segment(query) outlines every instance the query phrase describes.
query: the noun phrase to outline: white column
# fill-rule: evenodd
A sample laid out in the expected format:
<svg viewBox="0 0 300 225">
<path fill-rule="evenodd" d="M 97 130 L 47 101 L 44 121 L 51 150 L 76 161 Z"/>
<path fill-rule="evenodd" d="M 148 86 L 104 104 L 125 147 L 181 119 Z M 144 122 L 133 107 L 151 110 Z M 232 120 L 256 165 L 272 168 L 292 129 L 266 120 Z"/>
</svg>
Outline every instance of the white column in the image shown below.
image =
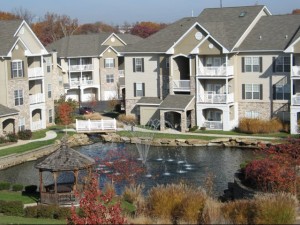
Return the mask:
<svg viewBox="0 0 300 225">
<path fill-rule="evenodd" d="M 222 117 L 223 125 L 223 130 L 225 131 L 229 131 L 231 130 L 230 121 L 230 113 L 229 106 L 227 106 L 226 109 L 223 110 L 223 119 Z"/>
<path fill-rule="evenodd" d="M 298 132 L 297 116 L 297 111 L 292 108 L 291 107 L 290 122 L 290 133 L 293 134 L 297 134 Z"/>
</svg>

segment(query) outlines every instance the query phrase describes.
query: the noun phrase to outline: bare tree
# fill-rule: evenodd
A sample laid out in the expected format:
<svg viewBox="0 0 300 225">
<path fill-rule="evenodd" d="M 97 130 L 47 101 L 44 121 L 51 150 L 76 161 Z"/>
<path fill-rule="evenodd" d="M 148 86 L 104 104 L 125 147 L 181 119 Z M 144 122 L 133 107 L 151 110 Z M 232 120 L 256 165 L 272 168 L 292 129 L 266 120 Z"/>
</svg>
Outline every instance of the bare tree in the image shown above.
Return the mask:
<svg viewBox="0 0 300 225">
<path fill-rule="evenodd" d="M 21 19 L 26 21 L 28 24 L 32 24 L 33 21 L 36 16 L 36 15 L 33 14 L 33 13 L 26 9 L 21 7 L 17 8 L 14 8 L 12 13 L 17 17 Z"/>
</svg>

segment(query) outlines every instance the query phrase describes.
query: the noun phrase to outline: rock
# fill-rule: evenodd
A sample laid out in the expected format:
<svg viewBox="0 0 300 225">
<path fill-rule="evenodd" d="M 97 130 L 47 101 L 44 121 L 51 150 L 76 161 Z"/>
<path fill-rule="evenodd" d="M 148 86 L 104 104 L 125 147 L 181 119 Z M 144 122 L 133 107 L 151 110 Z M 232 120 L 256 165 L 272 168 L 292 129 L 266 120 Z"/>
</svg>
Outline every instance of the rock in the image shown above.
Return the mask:
<svg viewBox="0 0 300 225">
<path fill-rule="evenodd" d="M 130 143 L 131 139 L 128 137 L 120 137 L 121 140 L 126 143 Z"/>
</svg>

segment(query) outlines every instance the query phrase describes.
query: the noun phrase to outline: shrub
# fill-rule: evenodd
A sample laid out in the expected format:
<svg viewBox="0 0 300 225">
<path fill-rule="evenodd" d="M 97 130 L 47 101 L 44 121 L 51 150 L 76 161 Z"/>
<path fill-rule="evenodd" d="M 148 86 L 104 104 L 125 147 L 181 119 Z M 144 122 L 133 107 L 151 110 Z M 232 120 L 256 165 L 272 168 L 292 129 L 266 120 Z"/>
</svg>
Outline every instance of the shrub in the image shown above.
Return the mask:
<svg viewBox="0 0 300 225">
<path fill-rule="evenodd" d="M 99 114 L 101 113 L 95 112 L 97 113 L 86 114 L 82 116 L 86 119 L 85 120 L 91 119 L 89 120 L 100 120 L 104 118 Z"/>
<path fill-rule="evenodd" d="M 254 160 L 246 165 L 245 172 L 245 180 L 247 184 L 261 191 L 267 191 L 271 192 L 278 191 L 294 192 L 295 173 L 292 167 L 288 164 L 281 163 L 271 159 L 272 158 L 264 158 L 266 159 Z"/>
<path fill-rule="evenodd" d="M 7 140 L 4 136 L 0 136 L 0 144 L 3 144 L 7 142 Z"/>
<path fill-rule="evenodd" d="M 1 201 L 0 204 L 0 212 L 4 214 L 4 215 L 13 216 L 23 216 L 24 212 L 23 208 L 24 206 L 22 202 L 20 201 Z"/>
<path fill-rule="evenodd" d="M 12 187 L 12 191 L 22 191 L 24 186 L 21 184 L 13 184 Z"/>
<path fill-rule="evenodd" d="M 18 141 L 18 137 L 17 134 L 13 133 L 8 133 L 6 136 L 7 140 L 10 142 L 17 142 Z"/>
<path fill-rule="evenodd" d="M 0 182 L 0 190 L 9 190 L 11 185 L 10 183 L 6 182 Z"/>
<path fill-rule="evenodd" d="M 281 131 L 283 128 L 282 122 L 281 121 L 277 119 L 265 120 L 248 118 L 244 118 L 240 120 L 239 124 L 238 129 L 240 132 L 252 134 L 263 133 L 272 133 Z"/>
<path fill-rule="evenodd" d="M 32 131 L 27 129 L 28 130 L 19 131 L 17 135 L 19 139 L 24 140 L 30 140 L 32 136 Z"/>
<path fill-rule="evenodd" d="M 108 108 L 112 111 L 116 110 L 117 105 L 121 104 L 119 103 L 121 102 L 117 99 L 115 98 L 111 98 L 113 99 L 108 100 Z"/>
<path fill-rule="evenodd" d="M 256 211 L 254 219 L 255 224 L 294 224 L 296 217 L 296 210 L 298 206 L 298 202 L 296 197 L 288 193 L 270 193 L 262 195 L 257 195 L 255 198 L 255 211 Z"/>
<path fill-rule="evenodd" d="M 190 128 L 189 131 L 192 132 L 198 130 L 200 128 L 198 126 L 194 126 Z"/>
<path fill-rule="evenodd" d="M 118 116 L 118 120 L 126 124 L 131 125 L 135 125 L 137 123 L 137 119 L 136 119 L 135 115 L 131 115 L 121 114 Z"/>
<path fill-rule="evenodd" d="M 226 220 L 233 224 L 253 224 L 254 210 L 254 201 L 250 200 L 235 200 L 237 201 L 228 202 L 222 205 L 221 210 L 223 215 L 225 219 Z"/>
<path fill-rule="evenodd" d="M 205 205 L 202 214 L 200 218 L 200 224 L 229 224 L 229 222 L 225 220 L 223 216 L 222 215 L 221 208 L 222 204 L 219 202 L 218 202 L 211 198 L 208 198 L 205 203 Z"/>
<path fill-rule="evenodd" d="M 32 193 L 36 193 L 37 187 L 36 185 L 27 185 L 29 186 L 25 186 L 25 193 L 32 194 Z"/>
<path fill-rule="evenodd" d="M 144 188 L 144 185 L 131 185 L 126 187 L 125 187 L 124 191 L 122 195 L 123 200 L 136 205 L 137 202 L 142 201 L 143 197 L 143 193 L 142 192 Z"/>
<path fill-rule="evenodd" d="M 53 217 L 55 219 L 60 219 L 58 220 L 64 219 L 68 219 L 66 218 L 70 217 L 71 213 L 71 209 L 68 207 L 57 207 Z"/>
<path fill-rule="evenodd" d="M 50 218 L 50 219 L 54 218 L 55 212 L 57 211 L 57 207 L 59 206 L 51 205 L 38 205 L 37 210 L 37 218 Z"/>
<path fill-rule="evenodd" d="M 38 206 L 29 206 L 25 208 L 24 211 L 24 216 L 30 218 L 37 218 L 37 210 Z"/>
</svg>

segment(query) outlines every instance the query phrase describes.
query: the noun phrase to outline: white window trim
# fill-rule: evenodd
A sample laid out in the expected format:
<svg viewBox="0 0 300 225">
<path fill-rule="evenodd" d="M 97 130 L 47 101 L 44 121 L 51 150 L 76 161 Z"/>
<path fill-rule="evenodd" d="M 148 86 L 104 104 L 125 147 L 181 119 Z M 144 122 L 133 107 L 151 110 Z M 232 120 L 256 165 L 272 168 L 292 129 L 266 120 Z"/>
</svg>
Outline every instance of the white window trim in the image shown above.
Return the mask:
<svg viewBox="0 0 300 225">
<path fill-rule="evenodd" d="M 21 60 L 13 60 L 12 62 L 12 74 L 13 72 L 12 77 L 15 78 L 20 78 L 24 76 L 23 65 L 23 61 Z M 17 65 L 17 69 L 15 69 L 13 68 L 14 66 L 15 63 Z M 16 71 L 17 75 L 16 77 L 14 71 Z M 20 62 L 20 67 L 22 68 L 19 68 L 19 64 Z M 18 72 L 21 71 L 21 73 Z"/>
<path fill-rule="evenodd" d="M 143 58 L 141 57 L 137 57 L 139 58 L 135 58 L 135 72 L 143 72 Z M 137 62 L 140 61 L 139 63 Z"/>
<path fill-rule="evenodd" d="M 19 118 L 18 130 L 21 131 L 25 130 L 25 118 Z"/>
<path fill-rule="evenodd" d="M 14 90 L 14 94 L 15 106 L 19 106 L 25 104 L 24 103 L 24 97 L 23 90 L 22 89 L 18 89 L 20 90 Z M 16 100 L 18 99 L 18 104 L 16 104 Z M 16 97 L 15 92 L 17 91 L 17 95 L 18 94 Z M 21 103 L 20 99 L 21 100 L 22 98 L 22 104 Z"/>
<path fill-rule="evenodd" d="M 104 61 L 104 67 L 107 68 L 114 68 L 115 67 L 114 62 L 114 58 L 105 58 Z"/>
<path fill-rule="evenodd" d="M 244 67 L 245 72 L 259 72 L 261 64 L 260 66 L 260 56 L 245 56 L 245 60 Z M 256 71 L 254 71 L 254 66 L 258 66 L 258 70 Z M 247 68 L 247 66 L 251 66 L 251 70 L 248 71 Z M 248 64 L 247 59 L 250 59 L 251 63 Z M 254 64 L 255 60 L 257 60 L 257 64 Z"/>
<path fill-rule="evenodd" d="M 106 74 L 106 83 L 114 83 L 114 74 Z"/>
<path fill-rule="evenodd" d="M 260 100 L 261 96 L 260 88 L 260 84 L 249 84 L 245 84 L 245 100 Z M 254 93 L 259 93 L 258 98 L 254 98 Z M 250 86 L 251 85 L 251 90 L 252 91 L 247 91 L 247 86 Z M 250 93 L 251 92 L 251 98 L 247 98 L 247 93 Z M 254 86 L 257 86 L 258 87 L 258 91 L 256 91 L 254 90 Z"/>
</svg>

